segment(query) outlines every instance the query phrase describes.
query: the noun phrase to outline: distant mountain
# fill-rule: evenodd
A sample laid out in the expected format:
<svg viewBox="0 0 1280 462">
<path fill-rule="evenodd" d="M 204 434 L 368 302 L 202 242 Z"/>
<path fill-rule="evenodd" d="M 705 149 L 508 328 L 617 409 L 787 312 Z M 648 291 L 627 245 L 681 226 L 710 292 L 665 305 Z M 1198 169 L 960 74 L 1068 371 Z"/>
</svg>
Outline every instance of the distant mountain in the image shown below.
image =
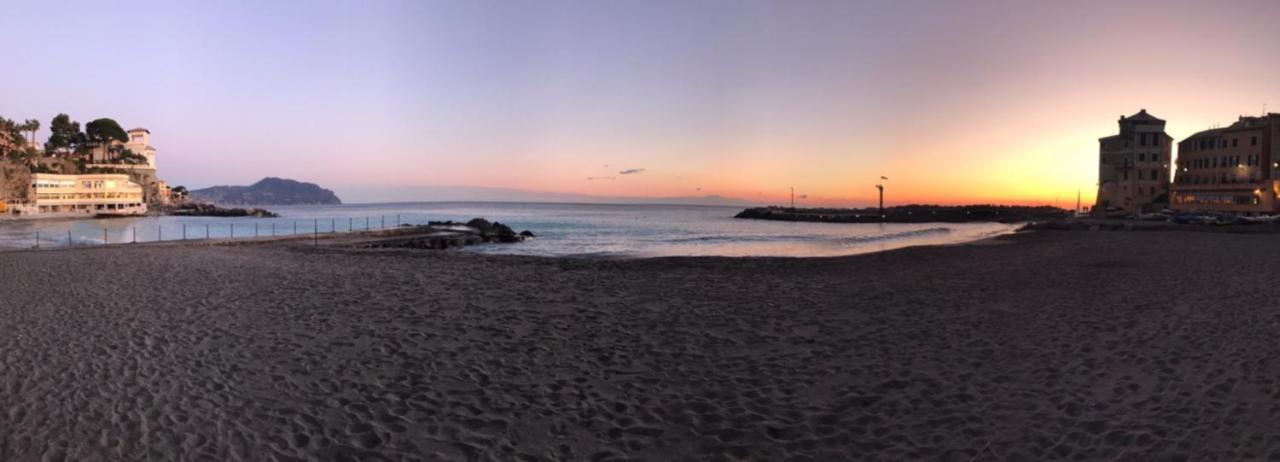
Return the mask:
<svg viewBox="0 0 1280 462">
<path fill-rule="evenodd" d="M 341 200 L 330 190 L 322 188 L 315 184 L 286 179 L 268 177 L 250 186 L 217 186 L 190 191 L 190 197 L 195 200 L 223 205 L 291 205 L 342 204 Z"/>
</svg>

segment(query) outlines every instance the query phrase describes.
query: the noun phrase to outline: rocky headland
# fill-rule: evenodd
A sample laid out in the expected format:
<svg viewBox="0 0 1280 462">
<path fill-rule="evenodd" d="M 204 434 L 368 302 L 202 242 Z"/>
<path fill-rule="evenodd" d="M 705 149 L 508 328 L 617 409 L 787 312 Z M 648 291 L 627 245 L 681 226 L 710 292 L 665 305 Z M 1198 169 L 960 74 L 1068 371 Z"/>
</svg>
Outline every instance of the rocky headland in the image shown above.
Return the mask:
<svg viewBox="0 0 1280 462">
<path fill-rule="evenodd" d="M 334 192 L 311 183 L 272 177 L 268 177 L 248 186 L 217 186 L 190 191 L 190 199 L 222 205 L 252 206 L 271 205 L 335 205 L 343 203 Z"/>
</svg>

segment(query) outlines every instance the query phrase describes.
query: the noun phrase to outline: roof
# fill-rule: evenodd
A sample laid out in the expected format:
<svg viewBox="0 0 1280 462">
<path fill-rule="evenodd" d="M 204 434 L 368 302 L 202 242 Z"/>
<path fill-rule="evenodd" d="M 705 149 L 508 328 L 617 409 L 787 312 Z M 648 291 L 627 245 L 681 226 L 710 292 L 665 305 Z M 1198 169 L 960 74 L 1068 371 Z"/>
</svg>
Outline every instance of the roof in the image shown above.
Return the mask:
<svg viewBox="0 0 1280 462">
<path fill-rule="evenodd" d="M 1225 129 L 1221 128 L 1215 128 L 1198 132 L 1184 139 L 1184 141 L 1192 140 L 1194 139 L 1213 136 L 1219 135 Z"/>
<path fill-rule="evenodd" d="M 137 128 L 129 129 L 127 132 L 131 133 L 140 131 L 143 132 L 150 134 L 150 130 L 143 128 L 139 127 Z"/>
<path fill-rule="evenodd" d="M 1129 121 L 1133 121 L 1135 120 L 1139 121 L 1166 122 L 1163 120 L 1155 117 L 1147 113 L 1145 109 L 1141 109 L 1138 113 L 1127 117 L 1122 117 L 1123 120 Z"/>
</svg>

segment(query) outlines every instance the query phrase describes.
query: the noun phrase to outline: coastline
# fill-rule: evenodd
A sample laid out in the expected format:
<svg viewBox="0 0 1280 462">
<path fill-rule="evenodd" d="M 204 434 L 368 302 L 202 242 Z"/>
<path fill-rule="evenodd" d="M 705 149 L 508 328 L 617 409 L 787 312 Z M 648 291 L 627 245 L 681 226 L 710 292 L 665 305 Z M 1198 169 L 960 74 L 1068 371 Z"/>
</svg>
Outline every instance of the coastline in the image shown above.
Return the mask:
<svg viewBox="0 0 1280 462">
<path fill-rule="evenodd" d="M 21 251 L 5 254 L 1 310 L 0 405 L 9 411 L 0 433 L 0 453 L 19 461 L 60 454 L 72 459 L 198 458 L 367 458 L 514 459 L 518 457 L 663 460 L 740 454 L 777 460 L 954 459 L 1260 458 L 1280 450 L 1280 441 L 1262 434 L 1279 422 L 1274 413 L 1250 411 L 1280 393 L 1273 364 L 1280 325 L 1268 308 L 1280 292 L 1258 268 L 1280 244 L 1254 235 L 1184 232 L 1136 233 L 1041 230 L 959 245 L 914 247 L 854 256 L 823 258 L 676 257 L 629 260 L 583 260 L 391 249 L 346 249 L 285 242 L 261 245 L 102 247 L 76 252 Z M 1226 279 L 1255 289 L 1229 294 L 1214 289 Z"/>
<path fill-rule="evenodd" d="M 386 244 L 376 246 L 416 248 L 422 251 L 438 251 L 480 245 L 520 245 L 520 242 L 486 242 L 482 240 L 457 240 L 455 236 L 433 236 L 440 238 L 428 240 L 444 242 L 412 245 L 397 245 L 398 235 L 421 235 L 435 231 L 451 232 L 457 230 L 450 228 L 434 229 L 427 225 L 404 225 L 400 228 L 332 232 L 327 230 L 316 234 L 268 235 L 252 237 L 232 238 L 228 237 L 172 239 L 160 241 L 114 242 L 105 245 L 99 242 L 70 245 L 51 245 L 43 247 L 0 247 L 0 254 L 15 252 L 26 252 L 71 251 L 98 248 L 126 248 L 161 246 L 247 246 L 292 243 L 300 245 L 346 248 L 368 246 L 384 240 Z M 1019 227 L 990 235 L 956 242 L 897 243 L 888 248 L 874 249 L 869 248 L 850 253 L 830 255 L 669 255 L 638 253 L 601 253 L 545 255 L 493 252 L 481 253 L 485 255 L 499 256 L 508 255 L 555 259 L 590 260 L 626 260 L 668 258 L 715 258 L 748 259 L 756 258 L 811 259 L 838 258 L 884 252 L 916 247 L 970 245 L 1037 229 L 1024 224 Z"/>
</svg>

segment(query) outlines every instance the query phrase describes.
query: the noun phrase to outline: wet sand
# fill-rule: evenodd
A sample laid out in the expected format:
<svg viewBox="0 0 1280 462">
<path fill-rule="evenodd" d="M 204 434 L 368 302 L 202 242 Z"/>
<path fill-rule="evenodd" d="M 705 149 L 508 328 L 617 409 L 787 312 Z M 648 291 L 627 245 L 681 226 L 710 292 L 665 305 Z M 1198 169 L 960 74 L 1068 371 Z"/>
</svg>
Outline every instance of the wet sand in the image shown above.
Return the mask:
<svg viewBox="0 0 1280 462">
<path fill-rule="evenodd" d="M 1206 233 L 1038 231 L 968 245 L 925 247 L 830 259 L 738 259 L 568 260 L 486 256 L 454 251 L 344 250 L 285 243 L 237 246 L 129 246 L 0 253 L 0 460 L 1049 460 L 1230 460 L 1280 458 L 1280 272 L 1274 268 L 1280 242 L 1271 236 Z"/>
</svg>

